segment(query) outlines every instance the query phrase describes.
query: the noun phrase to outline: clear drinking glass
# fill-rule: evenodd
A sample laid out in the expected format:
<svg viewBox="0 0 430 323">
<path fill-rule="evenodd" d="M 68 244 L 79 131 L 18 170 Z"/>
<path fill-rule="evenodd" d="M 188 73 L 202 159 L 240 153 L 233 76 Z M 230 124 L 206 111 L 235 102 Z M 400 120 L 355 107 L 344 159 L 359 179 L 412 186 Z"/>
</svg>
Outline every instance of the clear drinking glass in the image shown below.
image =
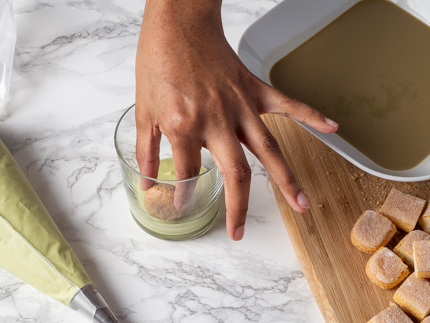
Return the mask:
<svg viewBox="0 0 430 323">
<path fill-rule="evenodd" d="M 173 180 L 163 180 L 142 175 L 139 171 L 139 167 L 136 158 L 136 135 L 135 108 L 133 105 L 123 114 L 118 123 L 115 132 L 115 147 L 117 152 L 126 191 L 129 202 L 131 214 L 139 226 L 148 233 L 159 238 L 171 240 L 183 240 L 195 238 L 207 232 L 213 224 L 220 208 L 220 201 L 223 185 L 222 177 L 209 151 L 203 147 L 201 151 L 201 162 L 203 167 L 199 175 L 189 179 L 179 181 Z M 192 196 L 186 199 L 190 201 L 184 210 L 178 210 L 173 203 L 174 192 L 178 184 L 191 188 Z M 172 149 L 168 140 L 163 134 L 160 146 L 160 160 L 172 157 Z M 140 181 L 149 181 L 153 185 L 145 191 L 141 189 Z"/>
</svg>

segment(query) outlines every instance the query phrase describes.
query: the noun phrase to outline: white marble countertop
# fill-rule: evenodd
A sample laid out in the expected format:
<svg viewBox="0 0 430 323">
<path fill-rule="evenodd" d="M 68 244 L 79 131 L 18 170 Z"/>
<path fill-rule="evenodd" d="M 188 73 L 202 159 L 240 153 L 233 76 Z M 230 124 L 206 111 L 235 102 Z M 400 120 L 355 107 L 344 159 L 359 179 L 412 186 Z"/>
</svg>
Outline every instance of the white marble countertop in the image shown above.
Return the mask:
<svg viewBox="0 0 430 323">
<path fill-rule="evenodd" d="M 301 270 L 283 223 L 265 170 L 255 158 L 247 153 L 253 172 L 250 203 L 245 236 L 241 242 L 230 241 L 225 230 L 225 212 L 219 216 L 213 228 L 202 237 L 192 241 L 172 242 L 157 239 L 141 231 L 131 218 L 113 143 L 114 127 L 122 112 L 134 102 L 134 61 L 144 2 L 133 0 L 83 0 L 69 1 L 47 0 L 14 0 L 14 7 L 18 29 L 17 59 L 22 76 L 11 88 L 12 99 L 8 107 L 9 118 L 0 124 L 0 137 L 11 151 L 99 290 L 122 323 L 161 322 L 324 322 Z M 56 301 L 44 295 L 4 270 L 0 269 L 0 322 L 83 323 L 79 315 Z M 241 36 L 247 27 L 279 1 L 259 0 L 225 0 L 223 7 L 223 17 L 226 36 L 233 48 L 237 48 Z"/>
</svg>

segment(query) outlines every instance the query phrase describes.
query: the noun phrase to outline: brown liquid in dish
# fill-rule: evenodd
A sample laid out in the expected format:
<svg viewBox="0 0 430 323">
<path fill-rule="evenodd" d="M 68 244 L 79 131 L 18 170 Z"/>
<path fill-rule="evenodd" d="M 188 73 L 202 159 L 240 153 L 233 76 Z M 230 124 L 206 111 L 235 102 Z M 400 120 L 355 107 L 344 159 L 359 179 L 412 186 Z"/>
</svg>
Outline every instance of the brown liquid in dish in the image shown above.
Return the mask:
<svg viewBox="0 0 430 323">
<path fill-rule="evenodd" d="M 405 170 L 415 167 L 430 154 L 430 28 L 426 25 L 393 3 L 382 0 L 366 0 L 355 5 L 312 38 L 275 64 L 270 73 L 270 78 L 274 87 L 291 96 L 312 106 L 340 124 L 337 134 L 380 166 L 394 170 Z"/>
</svg>

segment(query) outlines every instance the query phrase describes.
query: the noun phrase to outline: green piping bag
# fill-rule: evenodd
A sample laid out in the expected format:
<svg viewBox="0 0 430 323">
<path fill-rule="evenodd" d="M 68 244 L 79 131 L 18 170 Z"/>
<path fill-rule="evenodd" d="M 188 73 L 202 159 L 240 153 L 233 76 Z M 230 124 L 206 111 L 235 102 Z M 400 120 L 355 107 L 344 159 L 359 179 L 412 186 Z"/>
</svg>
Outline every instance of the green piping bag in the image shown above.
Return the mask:
<svg viewBox="0 0 430 323">
<path fill-rule="evenodd" d="M 12 273 L 45 294 L 57 300 L 84 315 L 89 320 L 96 323 L 113 323 L 118 322 L 106 303 L 91 281 L 77 257 L 31 186 L 27 179 L 6 147 L 0 139 L 0 266 Z"/>
</svg>

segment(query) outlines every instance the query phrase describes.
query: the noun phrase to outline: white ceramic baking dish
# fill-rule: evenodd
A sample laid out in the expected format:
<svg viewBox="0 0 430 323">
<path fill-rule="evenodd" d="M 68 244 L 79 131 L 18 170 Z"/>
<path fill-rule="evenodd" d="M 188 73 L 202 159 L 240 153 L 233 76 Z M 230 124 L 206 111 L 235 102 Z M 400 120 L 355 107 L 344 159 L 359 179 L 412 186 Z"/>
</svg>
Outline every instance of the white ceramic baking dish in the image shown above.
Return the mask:
<svg viewBox="0 0 430 323">
<path fill-rule="evenodd" d="M 270 85 L 269 71 L 276 62 L 302 44 L 358 2 L 367 0 L 285 0 L 252 24 L 244 34 L 240 42 L 238 51 L 240 59 L 252 73 Z M 366 172 L 386 179 L 398 181 L 421 181 L 430 179 L 430 156 L 414 168 L 403 171 L 395 171 L 386 169 L 376 164 L 336 134 L 323 134 L 306 125 L 297 122 L 303 127 L 349 161 Z M 430 0 L 391 0 L 397 5 L 413 15 L 430 26 Z"/>
</svg>

